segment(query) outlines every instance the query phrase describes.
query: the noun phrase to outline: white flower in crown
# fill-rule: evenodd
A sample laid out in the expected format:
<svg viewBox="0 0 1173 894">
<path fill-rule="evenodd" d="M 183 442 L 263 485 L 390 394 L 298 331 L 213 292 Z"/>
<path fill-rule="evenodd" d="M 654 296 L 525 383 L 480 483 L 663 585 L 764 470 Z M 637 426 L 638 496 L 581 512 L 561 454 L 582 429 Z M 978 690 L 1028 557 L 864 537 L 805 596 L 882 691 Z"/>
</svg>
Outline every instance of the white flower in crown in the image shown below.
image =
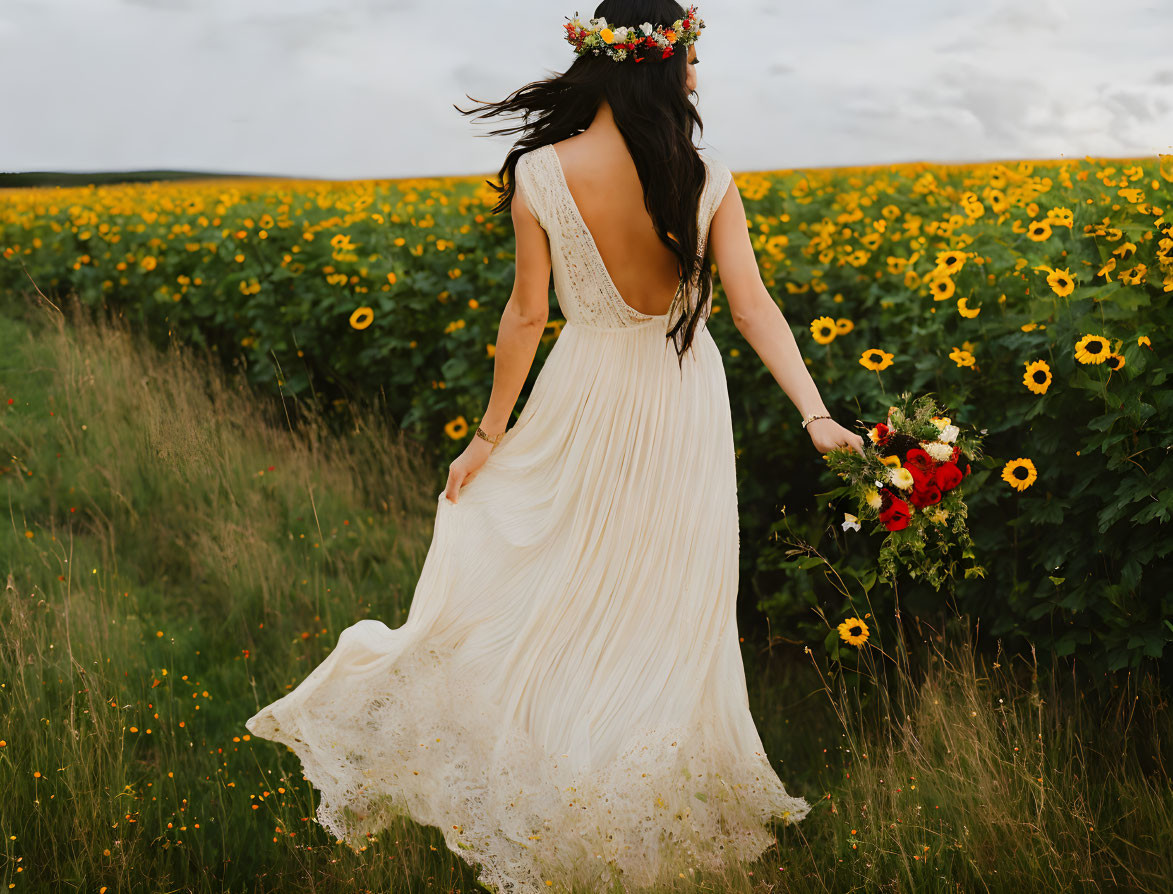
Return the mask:
<svg viewBox="0 0 1173 894">
<path fill-rule="evenodd" d="M 639 27 L 640 30 L 645 37 L 651 35 L 654 29 L 653 25 L 649 22 L 643 22 Z"/>
<path fill-rule="evenodd" d="M 626 41 L 629 29 L 625 26 L 624 26 L 613 29 L 614 34 L 617 41 Z"/>
<path fill-rule="evenodd" d="M 959 434 L 959 429 L 956 425 L 948 424 L 940 431 L 939 440 L 940 440 L 946 443 L 952 443 Z"/>
<path fill-rule="evenodd" d="M 842 528 L 845 532 L 850 529 L 857 531 L 861 530 L 861 526 L 856 516 L 850 513 L 844 513 L 844 520 L 842 523 Z"/>
</svg>

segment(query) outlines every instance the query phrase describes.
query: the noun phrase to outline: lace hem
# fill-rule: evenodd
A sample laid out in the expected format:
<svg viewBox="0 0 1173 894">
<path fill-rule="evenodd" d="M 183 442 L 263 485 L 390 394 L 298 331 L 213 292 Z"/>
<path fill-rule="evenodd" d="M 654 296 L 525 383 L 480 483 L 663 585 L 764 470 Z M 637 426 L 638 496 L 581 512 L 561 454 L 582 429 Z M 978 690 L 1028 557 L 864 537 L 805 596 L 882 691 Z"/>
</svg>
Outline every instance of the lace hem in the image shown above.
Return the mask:
<svg viewBox="0 0 1173 894">
<path fill-rule="evenodd" d="M 621 879 L 626 891 L 651 887 L 692 868 L 718 869 L 732 860 L 754 860 L 775 840 L 767 825 L 773 817 L 798 823 L 811 808 L 804 798 L 789 796 L 763 753 L 731 754 L 704 723 L 637 730 L 618 756 L 601 767 L 574 767 L 566 757 L 543 752 L 522 729 L 504 726 L 477 686 L 449 673 L 452 653 L 424 645 L 373 661 L 357 629 L 374 623 L 393 636 L 408 633 L 365 620 L 344 632 L 335 651 L 298 687 L 245 722 L 251 734 L 285 744 L 302 760 L 304 777 L 322 792 L 316 815 L 324 829 L 356 850 L 399 815 L 441 829 L 449 849 L 480 870 L 478 880 L 503 894 L 535 894 L 553 884 L 583 883 L 599 889 Z"/>
</svg>

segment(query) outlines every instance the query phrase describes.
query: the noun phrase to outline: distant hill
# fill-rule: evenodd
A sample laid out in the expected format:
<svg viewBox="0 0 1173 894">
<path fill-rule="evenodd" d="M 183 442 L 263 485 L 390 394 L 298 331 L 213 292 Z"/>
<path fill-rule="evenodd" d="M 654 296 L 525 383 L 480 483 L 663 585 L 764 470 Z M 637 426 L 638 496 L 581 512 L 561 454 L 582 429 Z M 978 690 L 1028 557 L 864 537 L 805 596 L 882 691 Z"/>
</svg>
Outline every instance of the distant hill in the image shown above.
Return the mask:
<svg viewBox="0 0 1173 894">
<path fill-rule="evenodd" d="M 0 173 L 0 188 L 39 186 L 77 186 L 162 180 L 169 181 L 215 177 L 220 178 L 262 176 L 266 175 L 239 174 L 233 173 L 159 170 L 153 171 L 105 172 L 34 172 Z"/>
</svg>

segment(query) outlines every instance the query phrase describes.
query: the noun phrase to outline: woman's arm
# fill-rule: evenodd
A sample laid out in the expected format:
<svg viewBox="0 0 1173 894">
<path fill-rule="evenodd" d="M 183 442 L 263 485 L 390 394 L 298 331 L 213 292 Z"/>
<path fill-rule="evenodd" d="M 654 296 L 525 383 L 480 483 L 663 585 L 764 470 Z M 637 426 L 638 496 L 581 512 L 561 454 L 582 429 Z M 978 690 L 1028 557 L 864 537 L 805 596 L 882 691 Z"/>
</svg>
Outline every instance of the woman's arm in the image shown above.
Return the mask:
<svg viewBox="0 0 1173 894">
<path fill-rule="evenodd" d="M 767 367 L 776 381 L 802 415 L 828 412 L 784 315 L 763 283 L 748 231 L 745 211 L 737 185 L 732 180 L 712 220 L 709 233 L 709 244 L 735 325 Z M 844 428 L 833 420 L 820 418 L 808 423 L 807 430 L 820 454 L 841 446 L 851 447 L 862 453 L 862 437 Z"/>
<path fill-rule="evenodd" d="M 530 370 L 549 315 L 549 285 L 551 269 L 547 236 L 525 201 L 521 191 L 516 190 L 510 207 L 516 241 L 515 281 L 512 292 L 501 317 L 494 350 L 494 379 L 488 405 L 480 421 L 480 426 L 491 438 L 505 431 L 513 408 Z M 460 455 L 450 465 L 444 496 L 453 504 L 458 503 L 460 487 L 474 479 L 495 445 L 474 433 Z"/>
<path fill-rule="evenodd" d="M 548 239 L 519 190 L 514 193 L 511 209 L 516 241 L 515 279 L 511 295 L 504 309 L 498 331 L 494 356 L 494 379 L 490 398 L 480 424 L 487 434 L 496 435 L 506 429 L 513 408 L 530 370 L 549 315 L 549 285 L 551 270 Z"/>
</svg>

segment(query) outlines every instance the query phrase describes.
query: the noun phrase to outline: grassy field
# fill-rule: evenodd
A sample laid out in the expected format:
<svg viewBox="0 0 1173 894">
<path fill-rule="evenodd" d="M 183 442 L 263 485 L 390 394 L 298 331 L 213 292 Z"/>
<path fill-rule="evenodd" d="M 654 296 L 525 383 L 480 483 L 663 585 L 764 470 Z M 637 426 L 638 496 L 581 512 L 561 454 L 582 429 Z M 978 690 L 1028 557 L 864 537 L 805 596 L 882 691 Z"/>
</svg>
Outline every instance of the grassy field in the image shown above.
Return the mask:
<svg viewBox="0 0 1173 894">
<path fill-rule="evenodd" d="M 184 348 L 159 352 L 125 329 L 74 315 L 67 321 L 39 307 L 0 322 L 0 476 L 8 525 L 2 543 L 5 585 L 0 610 L 0 820 L 4 890 L 48 892 L 183 891 L 476 891 L 475 872 L 446 850 L 438 830 L 401 820 L 358 853 L 330 839 L 312 819 L 316 797 L 292 752 L 246 734 L 244 719 L 299 681 L 330 652 L 340 631 L 364 616 L 402 624 L 429 541 L 439 482 L 428 471 L 435 459 L 391 429 L 377 410 L 357 415 L 344 436 L 331 435 L 310 416 L 293 428 L 283 409 Z M 1173 878 L 1173 791 L 1168 774 L 1173 726 L 1166 692 L 1152 679 L 1125 675 L 1087 692 L 1056 666 L 1036 667 L 1030 655 L 974 654 L 974 634 L 960 619 L 946 625 L 905 617 L 896 643 L 864 646 L 849 668 L 828 666 L 796 645 L 770 646 L 747 635 L 744 647 L 754 713 L 768 753 L 788 788 L 817 804 L 803 825 L 777 828 L 778 841 L 757 864 L 732 868 L 727 877 L 686 877 L 680 891 L 1167 891 Z"/>
</svg>

